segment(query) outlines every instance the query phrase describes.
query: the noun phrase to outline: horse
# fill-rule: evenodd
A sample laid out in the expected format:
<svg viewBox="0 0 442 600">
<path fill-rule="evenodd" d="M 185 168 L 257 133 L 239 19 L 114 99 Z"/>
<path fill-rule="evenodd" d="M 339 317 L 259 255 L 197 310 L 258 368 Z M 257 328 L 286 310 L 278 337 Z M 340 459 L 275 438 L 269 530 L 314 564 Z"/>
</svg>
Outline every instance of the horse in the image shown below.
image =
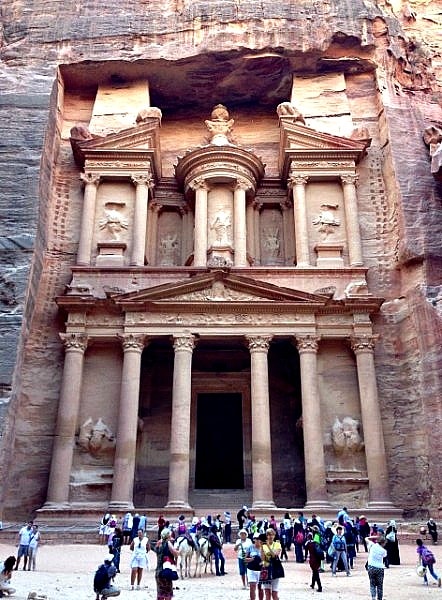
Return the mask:
<svg viewBox="0 0 442 600">
<path fill-rule="evenodd" d="M 209 541 L 207 537 L 202 536 L 197 538 L 197 556 L 195 573 L 194 577 L 201 577 L 201 569 L 204 562 L 204 566 L 205 564 L 204 573 L 207 573 L 207 569 L 208 563 L 210 566 L 210 571 L 213 575 L 212 558 L 212 550 L 211 552 Z"/>
<path fill-rule="evenodd" d="M 185 577 L 191 577 L 191 572 L 190 574 L 192 557 L 195 551 L 189 542 L 188 538 L 185 536 L 180 536 L 176 539 L 175 546 L 179 553 L 179 563 L 181 580 Z M 183 573 L 183 566 L 184 568 L 184 576 Z"/>
</svg>

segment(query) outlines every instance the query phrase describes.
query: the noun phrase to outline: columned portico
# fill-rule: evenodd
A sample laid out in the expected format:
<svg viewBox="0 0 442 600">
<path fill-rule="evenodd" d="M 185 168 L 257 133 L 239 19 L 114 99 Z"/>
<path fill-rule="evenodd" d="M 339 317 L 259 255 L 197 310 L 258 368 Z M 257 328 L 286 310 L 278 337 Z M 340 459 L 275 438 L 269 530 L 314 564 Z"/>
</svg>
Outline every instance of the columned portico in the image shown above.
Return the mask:
<svg viewBox="0 0 442 600">
<path fill-rule="evenodd" d="M 369 488 L 369 508 L 384 508 L 389 506 L 393 507 L 390 499 L 388 470 L 386 458 L 382 424 L 382 418 L 378 398 L 374 360 L 374 346 L 377 336 L 367 335 L 354 336 L 351 339 L 351 345 L 356 357 L 358 382 L 361 407 L 362 423 L 364 431 L 364 437 Z"/>
<path fill-rule="evenodd" d="M 273 497 L 272 459 L 270 424 L 269 392 L 268 369 L 267 357 L 271 336 L 265 335 L 246 335 L 249 347 L 251 359 L 251 393 L 252 415 L 252 470 L 253 502 L 252 507 L 256 509 L 263 508 L 275 508 Z"/>
<path fill-rule="evenodd" d="M 175 354 L 173 376 L 172 409 L 169 478 L 169 487 L 167 508 L 173 508 L 190 509 L 188 497 L 189 491 L 190 431 L 191 399 L 191 375 L 192 355 L 195 342 L 194 336 L 190 334 L 174 335 L 174 350 Z"/>
<path fill-rule="evenodd" d="M 324 455 L 320 400 L 318 385 L 317 358 L 319 337 L 315 335 L 300 335 L 295 338 L 300 357 L 303 429 L 304 442 L 305 474 L 307 498 L 305 508 L 313 510 L 329 507 L 326 485 L 326 473 Z"/>
<path fill-rule="evenodd" d="M 139 393 L 141 356 L 146 340 L 144 335 L 125 334 L 120 337 L 123 348 L 123 359 L 120 400 L 118 418 L 117 437 L 114 462 L 114 470 L 110 508 L 121 510 L 133 508 L 133 485 L 135 469 Z"/>
<path fill-rule="evenodd" d="M 59 334 L 65 345 L 65 358 L 58 411 L 47 497 L 45 507 L 61 507 L 69 504 L 69 485 L 74 451 L 75 437 L 80 401 L 84 356 L 88 340 L 85 334 Z"/>
</svg>

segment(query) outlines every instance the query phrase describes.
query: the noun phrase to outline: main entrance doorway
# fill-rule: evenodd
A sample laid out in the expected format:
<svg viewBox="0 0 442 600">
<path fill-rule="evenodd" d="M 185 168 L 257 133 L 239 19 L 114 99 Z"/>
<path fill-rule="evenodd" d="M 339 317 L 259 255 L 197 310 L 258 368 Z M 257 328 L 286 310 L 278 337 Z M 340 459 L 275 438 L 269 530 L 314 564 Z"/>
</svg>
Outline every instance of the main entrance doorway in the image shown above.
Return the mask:
<svg viewBox="0 0 442 600">
<path fill-rule="evenodd" d="M 198 393 L 197 398 L 196 456 L 195 473 L 195 489 L 239 489 L 244 488 L 243 434 L 242 393 Z"/>
</svg>

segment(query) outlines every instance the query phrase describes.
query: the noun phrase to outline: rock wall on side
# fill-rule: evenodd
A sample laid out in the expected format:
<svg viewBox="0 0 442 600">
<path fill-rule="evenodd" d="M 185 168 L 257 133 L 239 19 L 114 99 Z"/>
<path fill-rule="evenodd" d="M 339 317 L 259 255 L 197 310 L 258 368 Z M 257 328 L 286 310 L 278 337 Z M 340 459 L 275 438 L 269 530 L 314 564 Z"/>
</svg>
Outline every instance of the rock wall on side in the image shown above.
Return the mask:
<svg viewBox="0 0 442 600">
<path fill-rule="evenodd" d="M 61 2 L 38 0 L 3 0 L 0 21 L 0 118 L 2 134 L 0 208 L 0 508 L 11 516 L 14 504 L 8 484 L 15 477 L 30 477 L 22 508 L 24 517 L 44 503 L 63 357 L 58 331 L 64 328 L 53 299 L 68 282 L 77 247 L 81 199 L 69 197 L 70 182 L 77 174 L 67 144 L 62 141 L 63 91 L 73 81 L 87 90 L 95 79 L 127 70 L 153 79 L 157 92 L 151 103 L 161 106 L 164 73 L 174 73 L 177 95 L 166 99 L 170 111 L 191 105 L 196 95 L 201 104 L 243 100 L 270 104 L 289 99 L 293 72 L 308 86 L 319 75 L 344 73 L 354 122 L 375 129 L 378 139 L 370 155 L 371 178 L 363 200 L 372 220 L 372 233 L 364 238 L 371 292 L 387 299 L 375 325 L 381 337 L 377 350 L 376 362 L 393 501 L 410 513 L 441 510 L 442 484 L 440 427 L 442 418 L 441 393 L 441 188 L 430 172 L 430 156 L 421 134 L 428 125 L 441 125 L 442 37 L 438 0 L 323 1 L 174 0 Z M 318 117 L 334 120 L 331 92 L 318 102 Z M 245 73 L 258 91 L 252 99 L 244 87 Z"/>
</svg>

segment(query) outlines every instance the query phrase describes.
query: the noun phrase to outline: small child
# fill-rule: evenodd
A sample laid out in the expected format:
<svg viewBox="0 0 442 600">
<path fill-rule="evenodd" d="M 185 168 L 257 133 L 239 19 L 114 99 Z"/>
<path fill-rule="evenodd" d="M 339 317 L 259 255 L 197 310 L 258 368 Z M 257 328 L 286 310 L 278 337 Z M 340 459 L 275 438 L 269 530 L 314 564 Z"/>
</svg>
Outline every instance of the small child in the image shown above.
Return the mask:
<svg viewBox="0 0 442 600">
<path fill-rule="evenodd" d="M 436 561 L 435 557 L 431 550 L 426 547 L 423 543 L 422 539 L 416 539 L 416 543 L 417 547 L 416 551 L 419 557 L 419 563 L 424 567 L 426 567 L 424 575 L 424 585 L 428 585 L 427 572 L 427 568 L 431 575 L 437 582 L 438 587 L 441 587 L 441 578 L 434 570 L 433 566 Z"/>
</svg>

